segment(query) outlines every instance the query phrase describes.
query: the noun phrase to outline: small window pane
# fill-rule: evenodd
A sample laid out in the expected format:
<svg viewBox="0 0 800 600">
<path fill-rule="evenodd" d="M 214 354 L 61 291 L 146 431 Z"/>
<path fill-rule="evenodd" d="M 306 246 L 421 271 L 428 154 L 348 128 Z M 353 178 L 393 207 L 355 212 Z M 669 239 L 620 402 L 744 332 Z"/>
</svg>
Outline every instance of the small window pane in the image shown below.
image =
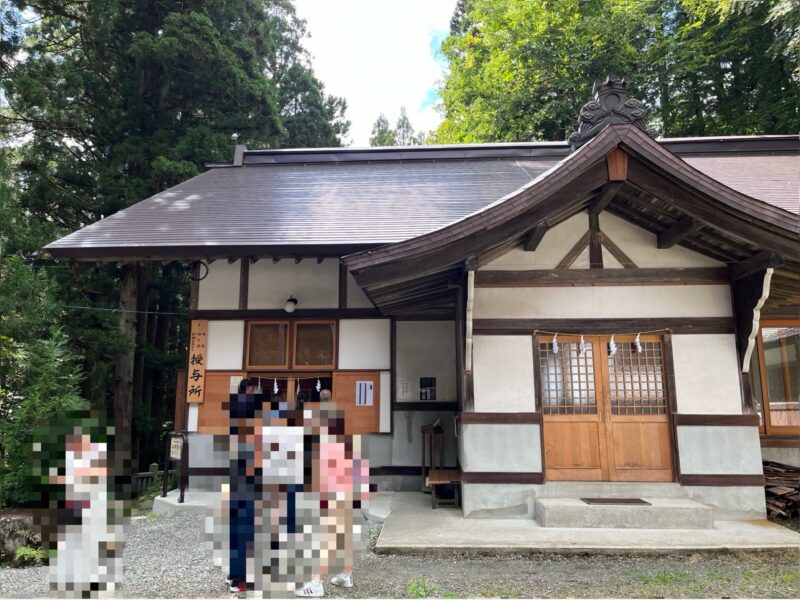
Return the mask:
<svg viewBox="0 0 800 600">
<path fill-rule="evenodd" d="M 800 427 L 800 328 L 764 328 L 762 334 L 768 401 L 770 424 L 775 427 Z"/>
<path fill-rule="evenodd" d="M 330 323 L 318 323 L 306 324 L 298 323 L 296 327 L 296 343 L 295 366 L 333 366 L 334 354 L 334 325 Z"/>
<path fill-rule="evenodd" d="M 552 343 L 539 343 L 540 366 L 540 375 L 542 383 L 542 413 L 547 414 L 597 414 L 597 408 L 594 386 L 593 353 L 592 343 L 587 342 L 582 352 L 578 343 L 559 343 L 559 352 L 553 352 Z"/>
<path fill-rule="evenodd" d="M 660 341 L 641 341 L 641 353 L 633 342 L 618 342 L 616 355 L 609 357 L 609 383 L 612 414 L 621 415 L 643 415 L 666 414 L 666 395 L 664 389 L 664 377 L 662 365 L 662 350 Z"/>
<path fill-rule="evenodd" d="M 256 366 L 285 366 L 287 351 L 286 345 L 287 327 L 286 323 L 264 323 L 250 325 L 249 348 L 249 365 Z"/>
</svg>

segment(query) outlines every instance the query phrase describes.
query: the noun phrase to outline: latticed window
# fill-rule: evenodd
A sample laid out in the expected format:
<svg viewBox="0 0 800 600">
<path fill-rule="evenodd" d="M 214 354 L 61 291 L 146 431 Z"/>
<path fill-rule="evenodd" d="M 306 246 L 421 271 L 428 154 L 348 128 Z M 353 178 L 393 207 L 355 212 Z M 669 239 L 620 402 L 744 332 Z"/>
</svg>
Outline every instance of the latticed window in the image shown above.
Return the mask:
<svg viewBox="0 0 800 600">
<path fill-rule="evenodd" d="M 666 414 L 666 397 L 664 389 L 664 380 L 662 346 L 661 341 L 640 341 L 641 352 L 639 352 L 634 342 L 616 342 L 617 350 L 614 356 L 609 356 L 608 368 L 609 378 L 609 397 L 612 413 L 622 415 Z"/>
<path fill-rule="evenodd" d="M 559 343 L 559 352 L 554 354 L 551 342 L 539 344 L 542 398 L 542 413 L 547 414 L 562 414 L 566 415 L 583 414 L 596 414 L 597 408 L 595 385 L 593 344 L 585 341 L 585 349 L 582 353 L 578 342 Z"/>
<path fill-rule="evenodd" d="M 667 403 L 663 362 L 663 350 L 661 340 L 653 336 L 642 336 L 640 352 L 633 337 L 627 336 L 620 341 L 615 341 L 616 350 L 612 353 L 609 348 L 610 337 L 587 336 L 584 340 L 582 349 L 580 340 L 571 338 L 558 338 L 558 352 L 554 352 L 551 338 L 541 339 L 538 345 L 541 386 L 541 408 L 544 415 L 560 415 L 596 414 L 598 410 L 598 395 L 604 399 L 600 404 L 609 408 L 613 415 L 662 415 L 667 413 Z"/>
</svg>

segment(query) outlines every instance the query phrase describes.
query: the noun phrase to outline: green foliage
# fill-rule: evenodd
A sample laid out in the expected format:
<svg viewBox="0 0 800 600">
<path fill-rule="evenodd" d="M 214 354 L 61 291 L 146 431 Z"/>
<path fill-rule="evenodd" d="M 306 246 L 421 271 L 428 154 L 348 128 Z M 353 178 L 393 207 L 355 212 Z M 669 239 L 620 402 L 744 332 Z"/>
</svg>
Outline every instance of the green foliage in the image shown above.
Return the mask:
<svg viewBox="0 0 800 600">
<path fill-rule="evenodd" d="M 14 561 L 15 565 L 20 567 L 31 566 L 36 566 L 44 564 L 47 558 L 47 554 L 44 550 L 27 546 L 21 546 L 15 551 Z"/>
<path fill-rule="evenodd" d="M 423 145 L 426 139 L 425 133 L 421 132 L 417 133 L 414 128 L 407 114 L 406 107 L 402 105 L 399 116 L 394 128 L 390 128 L 389 122 L 385 115 L 381 113 L 373 125 L 372 132 L 369 142 L 371 146 L 400 146 Z"/>
<path fill-rule="evenodd" d="M 406 591 L 408 596 L 412 598 L 428 598 L 436 595 L 438 591 L 428 580 L 429 579 L 423 577 L 419 579 L 413 579 L 408 581 Z"/>
<path fill-rule="evenodd" d="M 438 143 L 541 140 L 563 140 L 576 127 L 579 108 L 589 98 L 592 82 L 610 73 L 632 75 L 631 93 L 653 108 L 652 119 L 665 136 L 776 133 L 796 132 L 800 125 L 800 56 L 790 48 L 797 43 L 798 5 L 777 0 L 728 1 L 730 9 L 717 0 L 595 0 L 473 0 L 458 3 L 450 34 L 441 47 L 450 68 L 441 89 L 445 117 L 432 140 Z"/>
</svg>

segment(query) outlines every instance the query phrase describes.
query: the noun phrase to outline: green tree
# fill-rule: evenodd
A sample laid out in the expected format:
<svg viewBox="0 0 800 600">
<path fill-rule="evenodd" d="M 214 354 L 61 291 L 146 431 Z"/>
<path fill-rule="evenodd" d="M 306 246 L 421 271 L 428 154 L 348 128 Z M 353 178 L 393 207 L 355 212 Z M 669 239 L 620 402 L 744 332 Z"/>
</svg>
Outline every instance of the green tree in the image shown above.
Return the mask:
<svg viewBox="0 0 800 600">
<path fill-rule="evenodd" d="M 369 142 L 370 146 L 393 146 L 397 145 L 396 135 L 394 130 L 390 128 L 389 122 L 385 115 L 381 113 L 374 123 Z"/>
<path fill-rule="evenodd" d="M 796 132 L 800 124 L 800 81 L 796 75 L 798 54 L 776 51 L 775 12 L 770 9 L 780 0 L 752 0 L 746 10 L 735 6 L 727 12 L 718 0 L 595 0 L 471 0 L 457 7 L 451 34 L 441 47 L 450 67 L 441 89 L 445 117 L 434 137 L 435 142 L 467 142 L 543 140 L 563 140 L 576 126 L 579 107 L 588 99 L 592 81 L 611 73 L 632 75 L 631 93 L 653 107 L 652 119 L 664 135 L 701 135 Z M 783 30 L 791 30 L 788 17 L 781 20 Z"/>
<path fill-rule="evenodd" d="M 305 30 L 289 0 L 193 0 L 178 3 L 161 0 L 43 0 L 33 3 L 15 0 L 16 14 L 36 14 L 25 30 L 24 41 L 5 35 L 1 39 L 16 59 L 1 63 L 2 96 L 7 105 L 0 113 L 0 127 L 19 143 L 20 206 L 31 220 L 47 224 L 49 235 L 37 239 L 38 246 L 141 200 L 202 171 L 206 163 L 231 160 L 235 142 L 255 147 L 339 145 L 348 127 L 343 99 L 327 95 L 312 71 L 301 43 Z M 65 268 L 52 268 L 61 305 L 83 307 L 65 309 L 59 320 L 70 340 L 84 358 L 83 394 L 97 407 L 111 403 L 114 357 L 129 355 L 134 359 L 133 424 L 143 464 L 160 457 L 157 435 L 174 405 L 175 368 L 184 361 L 187 322 L 176 314 L 186 310 L 189 287 L 184 265 L 155 263 L 138 270 L 139 297 L 136 340 L 120 338 L 115 312 L 124 268 L 109 263 L 74 275 Z M 66 267 L 38 254 L 25 259 L 47 267 Z"/>
</svg>

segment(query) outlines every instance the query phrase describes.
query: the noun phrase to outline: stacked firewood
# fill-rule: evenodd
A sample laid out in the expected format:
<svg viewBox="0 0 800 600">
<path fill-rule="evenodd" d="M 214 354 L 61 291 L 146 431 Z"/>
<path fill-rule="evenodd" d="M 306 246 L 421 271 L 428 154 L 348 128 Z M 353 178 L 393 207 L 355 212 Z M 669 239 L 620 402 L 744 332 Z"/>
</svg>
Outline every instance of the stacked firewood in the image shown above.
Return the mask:
<svg viewBox="0 0 800 600">
<path fill-rule="evenodd" d="M 766 483 L 766 500 L 768 516 L 772 518 L 790 518 L 800 516 L 800 468 L 771 461 L 763 461 L 763 466 Z"/>
</svg>

